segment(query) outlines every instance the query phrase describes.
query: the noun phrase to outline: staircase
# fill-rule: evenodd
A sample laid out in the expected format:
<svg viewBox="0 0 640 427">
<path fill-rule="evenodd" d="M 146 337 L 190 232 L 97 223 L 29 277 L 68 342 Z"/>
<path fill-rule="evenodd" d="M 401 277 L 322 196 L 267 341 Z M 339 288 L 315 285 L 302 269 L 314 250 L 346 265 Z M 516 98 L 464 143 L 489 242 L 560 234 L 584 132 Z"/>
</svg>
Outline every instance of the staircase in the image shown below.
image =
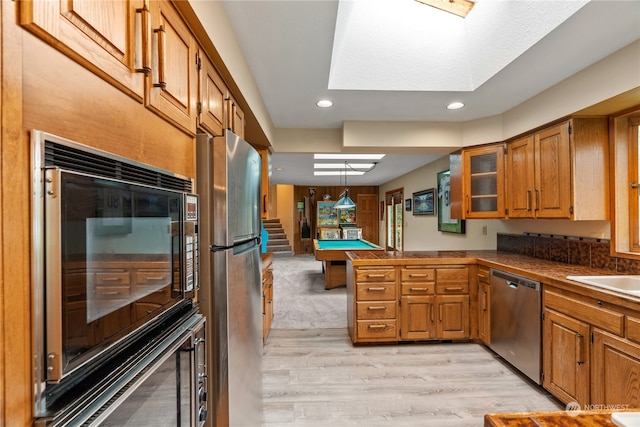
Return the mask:
<svg viewBox="0 0 640 427">
<path fill-rule="evenodd" d="M 268 219 L 263 221 L 264 227 L 268 234 L 267 248 L 267 252 L 273 253 L 276 257 L 284 257 L 293 256 L 294 254 L 283 228 L 278 219 Z"/>
</svg>

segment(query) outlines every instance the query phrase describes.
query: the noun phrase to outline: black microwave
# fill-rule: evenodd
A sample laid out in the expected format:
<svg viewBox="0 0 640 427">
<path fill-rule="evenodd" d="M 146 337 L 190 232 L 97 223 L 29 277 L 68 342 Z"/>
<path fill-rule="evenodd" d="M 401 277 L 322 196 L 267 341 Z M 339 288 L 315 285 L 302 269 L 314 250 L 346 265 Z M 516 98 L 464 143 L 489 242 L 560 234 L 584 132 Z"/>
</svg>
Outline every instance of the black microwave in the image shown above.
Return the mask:
<svg viewBox="0 0 640 427">
<path fill-rule="evenodd" d="M 198 196 L 192 193 L 193 181 L 187 178 L 39 131 L 32 131 L 33 179 L 33 276 L 34 350 L 36 390 L 41 390 L 44 398 L 50 385 L 74 383 L 111 359 L 151 328 L 179 311 L 191 310 L 198 282 Z"/>
</svg>

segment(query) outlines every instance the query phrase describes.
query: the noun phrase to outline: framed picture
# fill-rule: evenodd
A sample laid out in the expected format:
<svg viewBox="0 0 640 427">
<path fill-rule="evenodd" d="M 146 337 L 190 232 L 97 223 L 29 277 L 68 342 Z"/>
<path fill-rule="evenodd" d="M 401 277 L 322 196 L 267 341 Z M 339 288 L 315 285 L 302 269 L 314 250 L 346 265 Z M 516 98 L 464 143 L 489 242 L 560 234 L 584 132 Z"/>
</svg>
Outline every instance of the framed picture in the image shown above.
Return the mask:
<svg viewBox="0 0 640 427">
<path fill-rule="evenodd" d="M 323 240 L 336 240 L 340 239 L 340 228 L 320 228 L 320 239 Z"/>
<path fill-rule="evenodd" d="M 430 188 L 432 189 L 424 190 L 419 192 L 413 193 L 413 215 L 435 215 L 435 188 Z"/>
<path fill-rule="evenodd" d="M 380 221 L 382 221 L 384 220 L 385 208 L 385 201 L 380 201 L 380 217 L 379 215 Z"/>
<path fill-rule="evenodd" d="M 438 231 L 456 233 L 461 234 L 465 234 L 465 220 L 453 219 L 451 217 L 450 192 L 450 171 L 448 170 L 437 173 L 438 195 L 437 209 L 438 219 Z"/>
<path fill-rule="evenodd" d="M 343 230 L 344 238 L 344 239 L 349 240 L 354 240 L 361 239 L 362 237 L 362 229 L 360 228 L 346 228 Z"/>
<path fill-rule="evenodd" d="M 405 199 L 405 210 L 407 211 L 411 211 L 412 209 L 412 200 L 410 199 Z"/>
</svg>

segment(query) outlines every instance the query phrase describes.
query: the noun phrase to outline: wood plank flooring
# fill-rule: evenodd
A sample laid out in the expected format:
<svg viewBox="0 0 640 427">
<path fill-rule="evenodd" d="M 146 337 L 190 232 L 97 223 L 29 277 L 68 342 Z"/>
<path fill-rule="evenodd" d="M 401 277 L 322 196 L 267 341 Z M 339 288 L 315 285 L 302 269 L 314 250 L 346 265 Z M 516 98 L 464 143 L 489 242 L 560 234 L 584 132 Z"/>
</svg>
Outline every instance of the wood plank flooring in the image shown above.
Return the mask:
<svg viewBox="0 0 640 427">
<path fill-rule="evenodd" d="M 417 343 L 353 347 L 346 328 L 326 329 L 315 327 L 296 328 L 296 323 L 286 323 L 292 329 L 272 329 L 264 348 L 263 367 L 263 427 L 370 426 L 482 426 L 484 413 L 558 410 L 565 408 L 541 388 L 536 386 L 482 345 L 471 343 Z M 308 269 L 315 270 L 313 261 L 295 258 L 289 262 L 279 259 L 274 268 L 274 315 L 286 317 L 295 291 L 289 284 L 298 283 L 301 294 L 317 279 Z M 278 305 L 278 272 L 287 277 L 287 304 Z M 304 273 L 297 280 L 292 266 L 303 267 Z M 346 310 L 346 298 L 337 302 L 336 310 Z M 313 312 L 315 325 L 322 325 L 321 313 Z M 304 304 L 313 305 L 312 296 L 306 294 Z"/>
</svg>

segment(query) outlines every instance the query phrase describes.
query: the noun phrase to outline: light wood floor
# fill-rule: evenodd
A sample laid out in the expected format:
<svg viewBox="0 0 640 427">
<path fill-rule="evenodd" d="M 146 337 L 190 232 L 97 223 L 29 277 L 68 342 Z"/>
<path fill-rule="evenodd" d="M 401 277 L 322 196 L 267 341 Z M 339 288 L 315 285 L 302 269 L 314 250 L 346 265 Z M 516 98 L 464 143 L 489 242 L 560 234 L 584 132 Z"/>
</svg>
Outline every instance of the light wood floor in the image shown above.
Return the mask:
<svg viewBox="0 0 640 427">
<path fill-rule="evenodd" d="M 459 426 L 482 426 L 484 413 L 539 411 L 564 409 L 556 400 L 517 372 L 482 345 L 470 343 L 425 343 L 353 347 L 346 328 L 324 329 L 320 327 L 310 327 L 299 319 L 286 324 L 292 329 L 272 329 L 264 348 L 263 367 L 263 427 L 355 426 L 431 426 L 436 427 Z M 298 319 L 287 312 L 296 306 L 294 293 L 301 292 L 300 305 L 313 305 L 313 297 L 307 290 L 318 286 L 315 260 L 296 257 L 289 261 L 278 259 L 274 269 L 274 308 L 276 316 Z M 322 325 L 322 311 L 342 311 L 346 317 L 346 294 L 330 309 L 324 305 L 323 310 L 313 312 L 315 325 Z M 286 290 L 286 301 L 278 293 Z M 305 326 L 296 328 L 296 321 Z"/>
</svg>

